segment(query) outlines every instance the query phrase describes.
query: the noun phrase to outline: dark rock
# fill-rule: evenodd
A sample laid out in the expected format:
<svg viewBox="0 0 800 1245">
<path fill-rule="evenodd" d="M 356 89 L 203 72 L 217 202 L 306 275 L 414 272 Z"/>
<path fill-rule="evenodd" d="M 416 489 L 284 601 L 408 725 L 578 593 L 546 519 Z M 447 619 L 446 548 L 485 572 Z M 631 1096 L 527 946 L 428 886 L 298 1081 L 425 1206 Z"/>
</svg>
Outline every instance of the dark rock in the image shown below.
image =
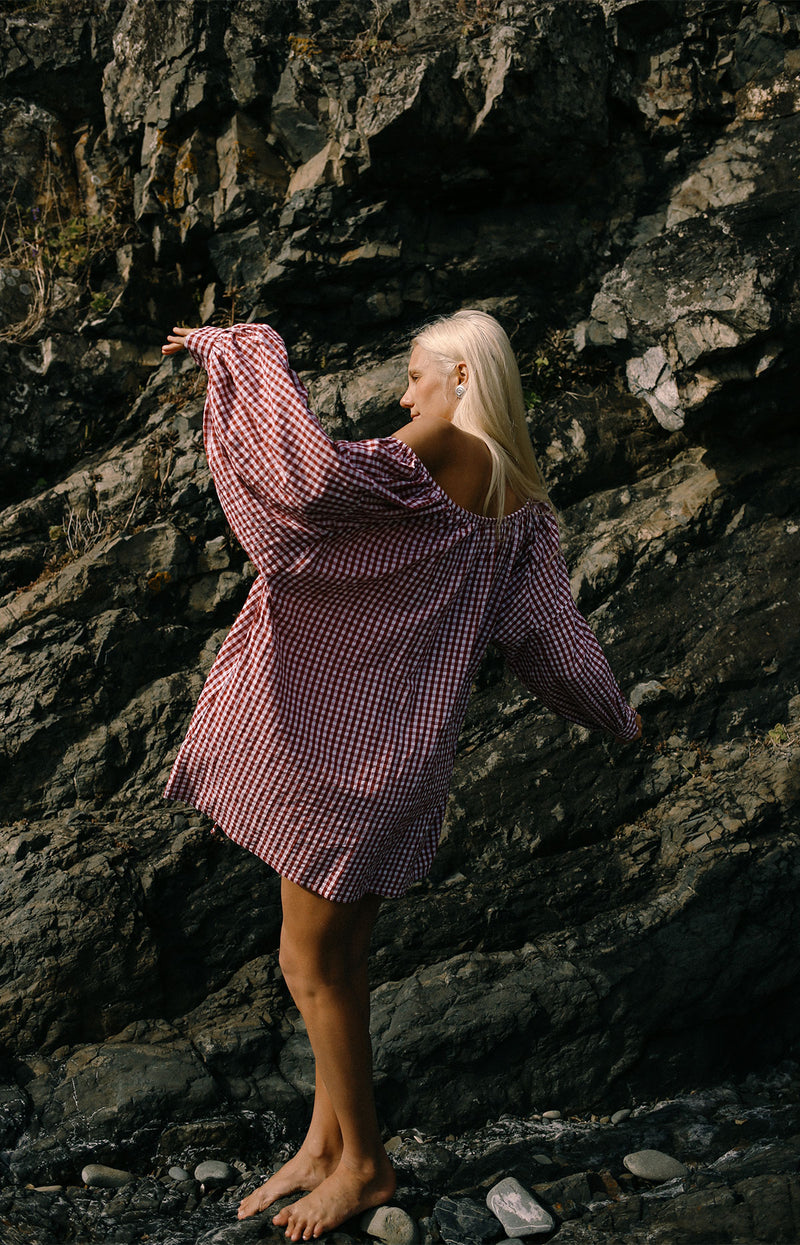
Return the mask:
<svg viewBox="0 0 800 1245">
<path fill-rule="evenodd" d="M 467 1198 L 456 1198 L 445 1197 L 438 1200 L 432 1211 L 443 1240 L 449 1245 L 479 1245 L 483 1242 L 493 1241 L 501 1235 L 500 1225 L 497 1219 L 485 1207 Z"/>
<path fill-rule="evenodd" d="M 274 319 L 332 436 L 385 436 L 397 428 L 408 335 L 431 314 L 479 303 L 507 325 L 520 359 L 533 437 L 556 501 L 575 592 L 646 720 L 643 745 L 625 750 L 548 715 L 488 655 L 462 733 L 449 814 L 431 878 L 379 915 L 372 970 L 378 1099 L 402 1177 L 419 1190 L 419 1219 L 443 1193 L 477 1200 L 502 1176 L 550 1188 L 564 1240 L 797 1239 L 792 1080 L 769 1082 L 753 1115 L 743 1077 L 797 1050 L 797 745 L 800 687 L 795 359 L 797 342 L 798 13 L 788 3 L 682 5 L 620 0 L 515 5 L 246 0 L 236 5 L 91 0 L 76 6 L 13 2 L 0 29 L 0 184 L 5 212 L 0 281 L 0 597 L 3 818 L 0 911 L 9 949 L 0 966 L 0 1141 L 12 1173 L 0 1193 L 0 1218 L 29 1240 L 104 1239 L 104 1206 L 118 1239 L 192 1245 L 204 1236 L 272 1230 L 233 1222 L 237 1192 L 197 1193 L 147 1177 L 106 1196 L 70 1185 L 81 1163 L 106 1160 L 138 1172 L 195 1165 L 209 1154 L 269 1170 L 305 1127 L 311 1053 L 277 971 L 278 880 L 187 810 L 162 808 L 160 792 L 201 685 L 255 573 L 227 529 L 202 452 L 203 383 L 188 360 L 161 360 L 163 328 L 179 322 Z M 670 1152 L 690 1168 L 684 1192 L 656 1199 L 622 1171 L 621 1154 L 648 1148 Z M 564 1118 L 464 1141 L 464 1130 L 506 1112 L 523 1119 L 556 1101 Z M 569 1119 L 656 1097 L 667 1103 L 604 1128 Z M 737 1102 L 704 1094 L 735 1076 Z"/>
</svg>

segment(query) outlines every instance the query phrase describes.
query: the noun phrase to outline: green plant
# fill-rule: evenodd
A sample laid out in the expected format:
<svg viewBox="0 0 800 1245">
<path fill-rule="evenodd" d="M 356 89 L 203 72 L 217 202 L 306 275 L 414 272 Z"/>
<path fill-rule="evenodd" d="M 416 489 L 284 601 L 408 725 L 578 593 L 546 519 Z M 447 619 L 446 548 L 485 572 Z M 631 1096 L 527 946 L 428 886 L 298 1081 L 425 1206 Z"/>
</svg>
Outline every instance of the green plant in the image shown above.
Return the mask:
<svg viewBox="0 0 800 1245">
<path fill-rule="evenodd" d="M 532 362 L 522 369 L 523 391 L 527 407 L 538 406 L 549 396 L 566 388 L 567 382 L 575 376 L 576 362 L 570 336 L 565 329 L 550 329 L 536 347 Z"/>
<path fill-rule="evenodd" d="M 90 305 L 91 312 L 94 316 L 98 316 L 102 315 L 109 310 L 112 301 L 109 295 L 103 292 L 93 294 Z"/>
<path fill-rule="evenodd" d="M 108 210 L 101 216 L 73 210 L 69 196 L 55 174 L 50 160 L 46 157 L 36 191 L 36 202 L 31 206 L 22 206 L 17 196 L 18 180 L 14 183 L 0 223 L 0 262 L 25 274 L 32 291 L 29 310 L 24 317 L 0 330 L 0 340 L 22 342 L 33 338 L 41 329 L 51 306 L 56 284 L 62 278 L 78 285 L 81 297 L 89 298 L 92 312 L 99 315 L 111 305 L 108 295 L 92 293 L 91 282 L 93 271 L 108 258 L 124 240 L 131 228 L 124 220 L 125 211 L 121 194 L 110 196 Z"/>
</svg>

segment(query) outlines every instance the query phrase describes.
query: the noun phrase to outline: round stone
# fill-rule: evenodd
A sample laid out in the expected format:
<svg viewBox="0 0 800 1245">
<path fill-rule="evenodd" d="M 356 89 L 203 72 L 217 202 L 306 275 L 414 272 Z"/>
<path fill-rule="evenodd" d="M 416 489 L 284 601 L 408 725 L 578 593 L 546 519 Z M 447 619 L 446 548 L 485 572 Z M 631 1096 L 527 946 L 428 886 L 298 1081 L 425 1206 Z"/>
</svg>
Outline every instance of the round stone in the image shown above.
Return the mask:
<svg viewBox="0 0 800 1245">
<path fill-rule="evenodd" d="M 418 1239 L 416 1222 L 400 1207 L 383 1205 L 364 1213 L 359 1222 L 362 1231 L 371 1237 L 385 1243 L 385 1245 L 415 1245 Z"/>
<path fill-rule="evenodd" d="M 688 1175 L 688 1168 L 673 1157 L 657 1150 L 643 1150 L 626 1155 L 623 1160 L 625 1168 L 639 1178 L 655 1182 L 661 1182 Z"/>
<path fill-rule="evenodd" d="M 213 1160 L 206 1160 L 197 1165 L 194 1170 L 194 1179 L 208 1188 L 223 1188 L 232 1184 L 237 1178 L 237 1172 L 232 1166 L 225 1162 Z"/>
<path fill-rule="evenodd" d="M 128 1171 L 99 1164 L 88 1164 L 82 1169 L 81 1178 L 88 1187 L 111 1189 L 123 1187 L 135 1179 L 134 1175 Z"/>
<path fill-rule="evenodd" d="M 613 1113 L 611 1117 L 611 1124 L 616 1125 L 626 1120 L 631 1116 L 631 1109 L 624 1108 Z"/>
<path fill-rule="evenodd" d="M 191 1174 L 184 1168 L 177 1166 L 171 1166 L 168 1171 L 168 1176 L 173 1180 L 177 1182 L 185 1181 L 191 1179 Z"/>
<path fill-rule="evenodd" d="M 543 1113 L 542 1118 L 546 1120 L 558 1120 L 562 1119 L 560 1110 L 548 1110 Z"/>
</svg>

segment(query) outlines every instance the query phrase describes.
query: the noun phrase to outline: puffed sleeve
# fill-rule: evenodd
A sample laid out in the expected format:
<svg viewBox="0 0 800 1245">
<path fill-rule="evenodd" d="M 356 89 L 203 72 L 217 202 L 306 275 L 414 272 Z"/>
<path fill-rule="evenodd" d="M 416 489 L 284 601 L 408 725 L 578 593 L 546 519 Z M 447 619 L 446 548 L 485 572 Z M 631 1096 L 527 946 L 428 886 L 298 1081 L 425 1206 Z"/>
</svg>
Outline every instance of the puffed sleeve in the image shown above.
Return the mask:
<svg viewBox="0 0 800 1245">
<path fill-rule="evenodd" d="M 540 522 L 530 555 L 510 585 L 493 637 L 510 667 L 530 691 L 561 716 L 587 727 L 605 729 L 624 742 L 637 737 L 636 715 L 621 692 L 598 641 L 574 603 L 559 540 L 557 522 L 551 511 L 543 505 L 538 511 Z"/>
<path fill-rule="evenodd" d="M 291 557 L 292 547 L 301 548 L 315 528 L 315 504 L 329 492 L 341 470 L 336 448 L 308 406 L 306 390 L 290 366 L 285 346 L 279 335 L 266 324 L 253 324 L 224 329 L 211 327 L 194 330 L 186 337 L 186 347 L 209 376 L 204 418 L 204 438 L 207 458 L 226 517 L 253 562 L 263 571 Z"/>
</svg>

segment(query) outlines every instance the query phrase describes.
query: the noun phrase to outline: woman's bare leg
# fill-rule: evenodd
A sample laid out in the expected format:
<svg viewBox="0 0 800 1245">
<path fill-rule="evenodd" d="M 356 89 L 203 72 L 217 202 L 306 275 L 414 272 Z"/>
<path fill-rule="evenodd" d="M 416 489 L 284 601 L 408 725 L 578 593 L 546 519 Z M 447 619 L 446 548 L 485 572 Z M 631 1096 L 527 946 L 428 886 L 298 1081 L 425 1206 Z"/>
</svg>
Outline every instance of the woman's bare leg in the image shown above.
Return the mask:
<svg viewBox="0 0 800 1245">
<path fill-rule="evenodd" d="M 313 1114 L 306 1136 L 298 1152 L 261 1186 L 241 1202 L 238 1213 L 240 1219 L 246 1218 L 266 1209 L 280 1198 L 295 1192 L 313 1190 L 338 1167 L 342 1151 L 342 1139 L 337 1119 L 325 1087 L 317 1069 Z"/>
<path fill-rule="evenodd" d="M 264 1209 L 279 1197 L 302 1187 L 315 1191 L 275 1216 L 274 1222 L 293 1240 L 308 1239 L 334 1227 L 353 1214 L 388 1200 L 395 1188 L 395 1178 L 381 1142 L 373 1098 L 367 965 L 370 938 L 380 900 L 373 895 L 351 904 L 333 903 L 282 879 L 282 897 L 284 917 L 281 940 L 281 964 L 286 982 L 304 1019 L 316 1060 L 318 1089 L 310 1130 L 297 1156 L 240 1205 L 240 1219 Z"/>
</svg>

